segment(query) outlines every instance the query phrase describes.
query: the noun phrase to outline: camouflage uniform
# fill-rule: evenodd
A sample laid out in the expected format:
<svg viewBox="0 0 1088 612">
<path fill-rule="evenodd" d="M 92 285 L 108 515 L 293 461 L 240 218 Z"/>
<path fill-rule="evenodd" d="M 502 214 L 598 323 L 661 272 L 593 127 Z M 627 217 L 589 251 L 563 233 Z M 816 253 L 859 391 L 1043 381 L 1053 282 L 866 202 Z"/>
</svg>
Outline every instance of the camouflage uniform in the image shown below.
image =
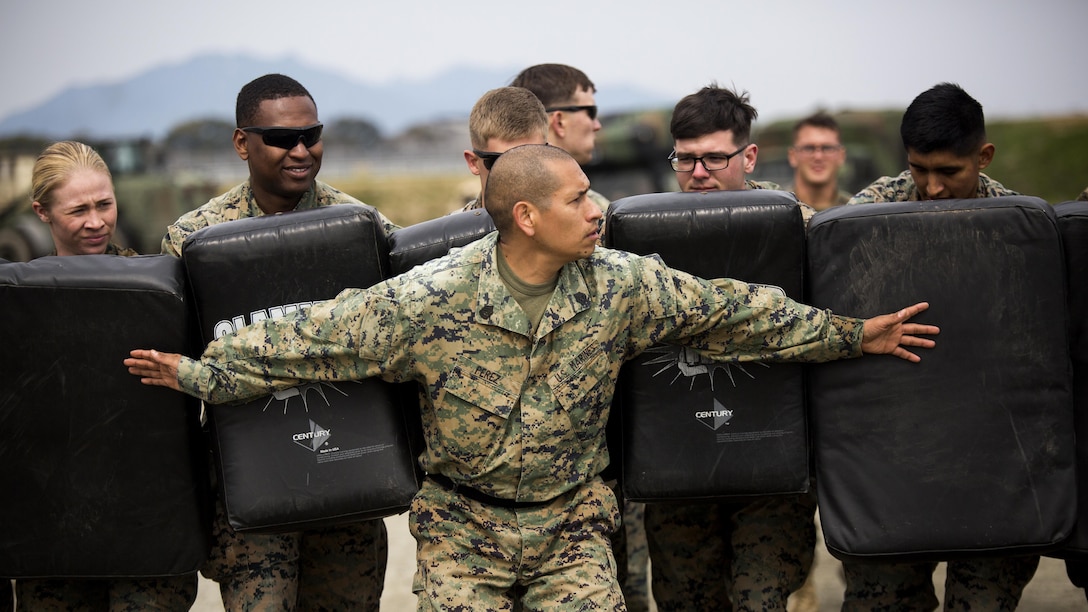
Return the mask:
<svg viewBox="0 0 1088 612">
<path fill-rule="evenodd" d="M 835 201 L 833 206 L 846 205 L 853 196 L 850 192 L 840 189 L 837 192 Z M 783 190 L 796 194 L 794 185 L 792 183 L 782 188 Z"/>
<path fill-rule="evenodd" d="M 1079 195 L 1076 200 L 1084 201 L 1088 201 L 1088 188 L 1085 188 Z"/>
<path fill-rule="evenodd" d="M 646 504 L 645 519 L 651 564 L 654 601 L 660 611 L 728 610 L 732 607 L 741 610 L 785 610 L 788 596 L 803 585 L 814 559 L 816 532 L 814 518 L 817 505 L 815 487 L 803 494 L 760 497 L 743 502 L 700 504 Z M 783 190 L 773 182 L 746 180 L 746 189 Z M 806 225 L 816 210 L 800 203 L 803 221 Z"/>
<path fill-rule="evenodd" d="M 617 565 L 617 578 L 630 612 L 648 612 L 650 599 L 648 571 L 649 567 L 649 558 L 644 523 L 644 504 L 623 500 L 622 521 L 621 528 L 614 533 L 611 542 Z M 611 203 L 607 198 L 598 192 L 589 189 L 587 196 L 601 209 L 602 213 L 606 212 Z M 479 195 L 462 207 L 461 212 L 483 208 Z M 605 224 L 602 217 L 598 246 L 602 243 L 605 232 Z M 622 497 L 618 482 L 610 481 L 618 497 Z"/>
<path fill-rule="evenodd" d="M 918 201 L 926 199 L 918 190 L 911 175 L 909 169 L 894 177 L 885 176 L 877 180 L 851 198 L 848 204 L 856 204 L 880 202 L 895 202 Z M 979 173 L 979 187 L 975 196 L 979 198 L 998 197 L 1019 194 L 1006 188 L 984 174 Z"/>
<path fill-rule="evenodd" d="M 621 364 L 657 343 L 682 342 L 717 361 L 780 360 L 817 361 L 859 356 L 863 322 L 792 302 L 756 285 L 725 280 L 726 289 L 667 267 L 658 259 L 604 249 L 561 268 L 549 305 L 535 331 L 498 274 L 496 233 L 367 290 L 350 289 L 291 318 L 263 321 L 211 343 L 200 362 L 182 357 L 178 377 L 182 390 L 215 403 L 259 396 L 309 380 L 352 380 L 374 375 L 391 382 L 415 381 L 423 385 L 422 420 L 426 447 L 419 460 L 429 478 L 412 505 L 410 521 L 417 541 L 416 587 L 420 609 L 511 609 L 511 587 L 524 585 L 526 609 L 624 609 L 608 539 L 619 514 L 614 494 L 598 477 L 609 462 L 604 431 Z"/>
<path fill-rule="evenodd" d="M 214 198 L 199 208 L 183 215 L 169 227 L 161 245 L 161 253 L 180 257 L 184 240 L 192 233 L 205 227 L 229 221 L 245 218 L 261 216 L 265 214 L 258 206 L 248 179 L 224 194 Z M 301 198 L 294 210 L 304 210 L 336 204 L 363 204 L 359 200 L 328 185 L 316 180 L 313 187 Z M 387 234 L 400 228 L 379 212 L 379 216 Z"/>
<path fill-rule="evenodd" d="M 217 495 L 211 555 L 201 571 L 208 578 L 218 582 L 226 610 L 295 610 L 378 610 L 384 579 L 388 543 L 384 522 L 380 520 L 365 521 L 327 528 L 279 534 L 237 533 L 229 526 L 222 500 Z M 191 233 L 208 226 L 239 219 L 263 215 L 248 180 L 195 210 L 185 214 L 169 227 L 162 243 L 162 253 L 180 256 L 183 242 Z M 363 204 L 356 199 L 318 180 L 302 198 L 294 210 L 302 210 L 338 204 Z M 399 228 L 379 213 L 387 233 Z"/>
<path fill-rule="evenodd" d="M 1017 608 L 1024 586 L 1031 580 L 1040 561 L 1037 555 L 986 557 L 951 560 L 947 562 L 944 604 L 944 610 L 962 610 L 1011 611 Z M 934 610 L 938 605 L 932 575 L 937 563 L 881 563 L 844 561 L 845 585 L 843 611 L 902 610 Z M 850 199 L 850 204 L 886 202 L 918 201 L 923 199 L 908 170 L 895 177 L 882 177 Z M 981 173 L 976 197 L 984 198 L 1020 195 Z"/>
<path fill-rule="evenodd" d="M 188 610 L 197 598 L 197 578 L 194 572 L 185 575 L 150 578 L 98 579 L 42 579 L 16 580 L 14 586 L 20 608 L 33 611 L 106 610 L 113 612 L 135 612 L 149 610 L 176 611 Z M 139 255 L 135 250 L 110 243 L 105 251 L 106 255 L 131 256 Z M 6 591 L 11 602 L 10 585 Z"/>
</svg>

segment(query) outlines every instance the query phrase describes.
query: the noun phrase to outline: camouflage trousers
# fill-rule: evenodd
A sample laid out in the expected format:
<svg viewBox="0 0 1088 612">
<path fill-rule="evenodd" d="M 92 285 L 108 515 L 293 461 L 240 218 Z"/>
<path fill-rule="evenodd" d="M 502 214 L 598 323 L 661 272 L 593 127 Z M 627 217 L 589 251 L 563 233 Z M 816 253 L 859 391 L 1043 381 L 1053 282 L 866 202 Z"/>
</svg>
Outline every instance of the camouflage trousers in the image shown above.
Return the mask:
<svg viewBox="0 0 1088 612">
<path fill-rule="evenodd" d="M 19 609 L 33 611 L 59 612 L 63 611 L 80 612 L 104 611 L 115 612 L 161 611 L 182 612 L 189 610 L 197 597 L 197 577 L 195 573 L 172 577 L 129 579 L 50 579 L 16 580 L 15 591 Z"/>
<path fill-rule="evenodd" d="M 692 505 L 646 504 L 645 519 L 651 566 L 653 596 L 660 612 L 682 611 L 785 610 L 789 594 L 802 586 L 813 563 L 816 539 L 815 526 L 816 495 L 814 489 L 807 494 L 759 497 L 747 503 L 696 504 Z"/>
<path fill-rule="evenodd" d="M 278 534 L 239 533 L 230 528 L 221 498 L 217 499 L 211 555 L 200 571 L 204 576 L 219 583 L 225 610 L 248 612 L 261 610 L 288 611 L 331 610 L 378 611 L 384 583 L 388 543 L 385 525 L 382 520 L 363 521 L 339 526 Z"/>
<path fill-rule="evenodd" d="M 428 479 L 411 504 L 410 528 L 417 544 L 417 570 L 412 583 L 420 611 L 486 611 L 513 610 L 517 599 L 519 609 L 528 612 L 578 610 L 626 610 L 616 575 L 616 567 L 609 539 L 621 520 L 614 492 L 600 480 L 581 486 L 539 507 L 511 509 L 481 503 L 441 487 Z"/>
<path fill-rule="evenodd" d="M 846 582 L 843 607 L 843 612 L 894 611 L 912 612 L 935 610 L 938 606 L 932 575 L 937 563 L 866 563 L 849 561 L 843 563 Z M 1024 588 L 1034 575 L 1039 562 L 1039 556 L 1024 556 L 976 558 L 948 561 L 945 585 L 944 611 L 984 610 L 990 612 L 1016 610 Z"/>
<path fill-rule="evenodd" d="M 625 501 L 623 507 L 622 528 L 620 532 L 624 537 L 616 539 L 613 545 L 617 546 L 616 541 L 619 541 L 625 552 L 622 559 L 618 551 L 616 555 L 617 563 L 621 564 L 618 578 L 629 612 L 649 612 L 649 554 L 647 546 L 645 525 L 644 520 L 645 504 Z"/>
</svg>

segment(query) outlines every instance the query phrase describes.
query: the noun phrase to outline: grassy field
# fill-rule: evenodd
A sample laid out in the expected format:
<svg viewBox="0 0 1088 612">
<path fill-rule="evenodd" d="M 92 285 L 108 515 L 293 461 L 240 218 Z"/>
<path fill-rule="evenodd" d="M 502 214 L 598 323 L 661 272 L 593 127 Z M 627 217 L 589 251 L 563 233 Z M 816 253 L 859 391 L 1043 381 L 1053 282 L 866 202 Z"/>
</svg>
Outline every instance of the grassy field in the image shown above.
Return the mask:
<svg viewBox="0 0 1088 612">
<path fill-rule="evenodd" d="M 470 199 L 475 197 L 478 190 L 478 179 L 466 173 L 430 175 L 415 175 L 403 174 L 379 176 L 365 173 L 347 177 L 329 179 L 329 184 L 348 193 L 364 202 L 377 208 L 391 220 L 403 227 L 441 216 L 457 210 Z"/>
</svg>

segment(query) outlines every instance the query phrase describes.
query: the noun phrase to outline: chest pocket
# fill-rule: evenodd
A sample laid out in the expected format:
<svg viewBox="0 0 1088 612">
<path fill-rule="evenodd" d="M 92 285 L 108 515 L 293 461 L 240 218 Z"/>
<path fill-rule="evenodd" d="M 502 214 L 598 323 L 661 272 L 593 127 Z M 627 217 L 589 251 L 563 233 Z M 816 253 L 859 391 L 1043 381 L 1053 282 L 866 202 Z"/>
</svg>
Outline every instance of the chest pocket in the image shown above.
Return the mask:
<svg viewBox="0 0 1088 612">
<path fill-rule="evenodd" d="M 606 352 L 599 346 L 583 352 L 575 358 L 562 364 L 557 372 L 550 377 L 550 382 L 555 399 L 563 406 L 573 425 L 577 425 L 577 429 L 591 433 L 603 424 L 602 414 L 609 408 L 614 387 L 611 372 L 611 365 Z"/>
<path fill-rule="evenodd" d="M 435 426 L 439 431 L 439 438 L 446 453 L 473 472 L 485 472 L 501 452 L 509 429 L 508 419 L 517 403 L 520 390 L 518 382 L 469 361 L 462 360 L 453 370 L 445 381 L 435 408 Z"/>
</svg>

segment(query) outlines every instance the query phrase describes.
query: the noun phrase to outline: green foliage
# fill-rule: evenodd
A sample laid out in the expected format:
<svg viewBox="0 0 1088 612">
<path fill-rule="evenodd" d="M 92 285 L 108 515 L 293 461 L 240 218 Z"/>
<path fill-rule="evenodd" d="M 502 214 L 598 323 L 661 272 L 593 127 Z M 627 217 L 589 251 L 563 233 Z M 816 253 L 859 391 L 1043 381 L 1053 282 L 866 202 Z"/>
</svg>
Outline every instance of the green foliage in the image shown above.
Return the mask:
<svg viewBox="0 0 1088 612">
<path fill-rule="evenodd" d="M 1053 204 L 1074 199 L 1088 184 L 1088 116 L 1068 117 L 1030 120 L 989 122 L 987 126 L 988 138 L 996 147 L 995 159 L 985 173 L 1013 190 L 1042 198 Z"/>
</svg>

